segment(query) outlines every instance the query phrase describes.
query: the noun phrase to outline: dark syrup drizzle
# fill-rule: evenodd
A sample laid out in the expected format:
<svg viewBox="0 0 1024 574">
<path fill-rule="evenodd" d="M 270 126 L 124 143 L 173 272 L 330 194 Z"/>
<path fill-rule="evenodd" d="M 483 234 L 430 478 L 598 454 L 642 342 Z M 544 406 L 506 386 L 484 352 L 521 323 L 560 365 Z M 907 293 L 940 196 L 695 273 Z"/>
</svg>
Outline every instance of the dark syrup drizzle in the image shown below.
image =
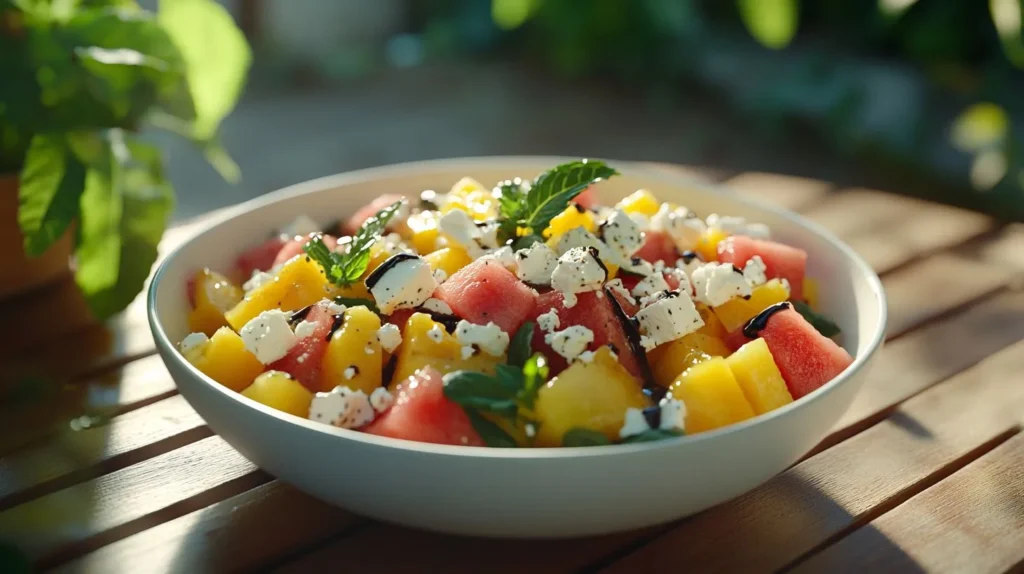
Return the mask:
<svg viewBox="0 0 1024 574">
<path fill-rule="evenodd" d="M 367 277 L 364 283 L 368 289 L 372 289 L 388 271 L 392 269 L 403 261 L 414 259 L 418 259 L 418 256 L 408 253 L 399 253 L 390 257 Z"/>
<path fill-rule="evenodd" d="M 341 313 L 333 317 L 332 323 L 329 331 L 324 340 L 330 341 L 333 335 L 337 330 L 341 328 L 344 323 L 346 313 Z"/>
<path fill-rule="evenodd" d="M 398 358 L 398 354 L 393 354 L 384 366 L 382 373 L 382 386 L 386 387 L 388 382 L 392 379 L 396 368 Z"/>
<path fill-rule="evenodd" d="M 656 429 L 660 428 L 661 422 L 661 409 L 657 406 L 644 408 L 642 413 L 649 427 L 653 429 Z"/>
<path fill-rule="evenodd" d="M 603 262 L 599 256 L 599 253 L 595 247 L 587 247 L 587 251 L 593 258 L 604 272 L 606 280 L 609 274 L 606 266 Z"/>
<path fill-rule="evenodd" d="M 787 300 L 770 306 L 762 311 L 748 322 L 743 328 L 742 332 L 744 336 L 752 339 L 758 337 L 760 331 L 767 327 L 768 320 L 776 313 L 790 308 L 792 306 Z"/>
<path fill-rule="evenodd" d="M 606 297 L 610 302 L 614 313 L 624 331 L 627 343 L 636 358 L 640 368 L 646 393 L 654 398 L 652 393 L 657 393 L 659 389 L 663 397 L 664 390 L 654 382 L 653 374 L 648 363 L 645 351 L 640 343 L 640 335 L 636 324 L 624 311 L 610 288 L 604 286 L 603 290 Z"/>
<path fill-rule="evenodd" d="M 683 251 L 680 255 L 685 264 L 689 264 L 691 262 L 695 259 L 703 261 L 699 254 L 692 250 Z"/>
<path fill-rule="evenodd" d="M 308 315 L 315 304 L 312 304 L 307 306 L 293 312 L 290 316 L 288 320 L 289 324 L 293 326 L 293 327 L 299 323 L 305 320 Z"/>
</svg>

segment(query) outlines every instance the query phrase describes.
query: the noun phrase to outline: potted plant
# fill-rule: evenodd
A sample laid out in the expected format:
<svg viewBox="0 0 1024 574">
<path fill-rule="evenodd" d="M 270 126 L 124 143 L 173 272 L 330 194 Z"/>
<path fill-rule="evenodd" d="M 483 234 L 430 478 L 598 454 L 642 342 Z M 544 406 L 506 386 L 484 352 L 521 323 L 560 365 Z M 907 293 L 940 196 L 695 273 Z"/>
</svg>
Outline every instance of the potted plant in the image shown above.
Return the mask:
<svg viewBox="0 0 1024 574">
<path fill-rule="evenodd" d="M 102 320 L 124 309 L 141 290 L 157 255 L 157 247 L 173 206 L 173 190 L 163 174 L 161 151 L 145 141 L 140 132 L 151 127 L 170 130 L 192 140 L 224 177 L 237 180 L 237 168 L 217 142 L 218 124 L 233 108 L 244 85 L 251 58 L 245 38 L 225 9 L 212 0 L 161 0 L 157 13 L 144 10 L 133 0 L 0 0 L 0 242 L 0 297 L 24 291 L 69 271 L 69 265 L 92 313 Z"/>
</svg>

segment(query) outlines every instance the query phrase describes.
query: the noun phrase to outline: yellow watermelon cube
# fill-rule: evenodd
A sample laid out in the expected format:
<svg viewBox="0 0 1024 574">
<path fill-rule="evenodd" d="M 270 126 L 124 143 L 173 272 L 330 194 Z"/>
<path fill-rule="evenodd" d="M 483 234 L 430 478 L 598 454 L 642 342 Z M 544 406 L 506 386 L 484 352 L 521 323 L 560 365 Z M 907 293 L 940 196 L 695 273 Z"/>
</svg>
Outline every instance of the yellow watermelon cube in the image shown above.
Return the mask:
<svg viewBox="0 0 1024 574">
<path fill-rule="evenodd" d="M 314 395 L 297 380 L 293 378 L 287 373 L 280 371 L 267 371 L 256 378 L 251 385 L 242 391 L 242 395 L 278 410 L 304 418 L 308 417 L 310 405 Z"/>
<path fill-rule="evenodd" d="M 356 306 L 345 310 L 342 326 L 332 335 L 322 360 L 321 391 L 326 392 L 338 386 L 344 386 L 354 390 L 363 390 L 367 395 L 382 384 L 382 373 L 383 359 L 381 346 L 377 338 L 377 332 L 381 325 L 380 317 L 364 306 Z"/>
<path fill-rule="evenodd" d="M 250 352 L 246 349 L 240 336 L 228 327 L 222 327 L 216 331 L 209 340 L 187 351 L 184 356 L 192 365 L 215 381 L 230 389 L 240 391 L 250 385 L 253 381 L 264 369 L 263 364 Z"/>
<path fill-rule="evenodd" d="M 754 417 L 755 413 L 724 358 L 716 357 L 693 366 L 682 373 L 671 386 L 670 394 L 685 404 L 687 412 L 685 428 L 686 434 L 694 434 L 730 425 Z"/>
<path fill-rule="evenodd" d="M 793 399 L 764 339 L 759 338 L 746 343 L 725 360 L 748 401 L 756 414 L 762 414 L 792 402 Z"/>
<path fill-rule="evenodd" d="M 321 300 L 331 294 L 331 287 L 326 278 L 323 269 L 315 262 L 306 257 L 298 256 L 285 263 L 272 280 L 252 290 L 236 305 L 225 314 L 229 325 L 238 332 L 250 320 L 266 310 L 279 309 L 286 311 L 297 310 Z"/>
<path fill-rule="evenodd" d="M 645 189 L 640 189 L 631 194 L 619 202 L 616 207 L 627 213 L 638 213 L 646 216 L 651 217 L 657 213 L 660 207 L 661 203 L 651 192 Z"/>
<path fill-rule="evenodd" d="M 661 386 L 670 387 L 677 377 L 685 370 L 701 362 L 709 360 L 713 357 L 723 357 L 729 355 L 729 349 L 723 341 L 719 338 L 696 332 L 660 346 L 652 351 L 648 356 L 655 381 Z"/>
<path fill-rule="evenodd" d="M 732 332 L 744 326 L 747 322 L 769 306 L 788 300 L 790 295 L 790 290 L 784 282 L 778 279 L 773 279 L 754 288 L 749 299 L 745 299 L 741 297 L 734 297 L 722 305 L 713 308 L 714 313 L 717 317 L 726 331 Z"/>
</svg>

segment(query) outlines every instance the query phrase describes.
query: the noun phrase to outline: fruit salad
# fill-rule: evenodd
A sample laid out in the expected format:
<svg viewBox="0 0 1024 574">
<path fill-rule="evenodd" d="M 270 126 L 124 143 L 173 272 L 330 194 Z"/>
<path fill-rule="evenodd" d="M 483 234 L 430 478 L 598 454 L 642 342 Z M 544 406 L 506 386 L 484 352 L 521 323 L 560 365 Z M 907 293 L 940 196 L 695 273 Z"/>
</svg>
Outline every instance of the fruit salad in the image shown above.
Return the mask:
<svg viewBox="0 0 1024 574">
<path fill-rule="evenodd" d="M 214 381 L 259 403 L 319 423 L 386 437 L 441 444 L 498 447 L 590 446 L 658 440 L 721 428 L 785 406 L 834 379 L 854 359 L 834 341 L 840 329 L 818 311 L 816 282 L 805 276 L 807 252 L 774 240 L 769 226 L 729 215 L 695 213 L 684 206 L 661 201 L 654 190 L 640 189 L 612 206 L 599 203 L 600 182 L 618 174 L 603 162 L 582 160 L 554 167 L 531 180 L 513 179 L 488 186 L 466 177 L 446 191 L 381 196 L 340 223 L 322 226 L 302 216 L 238 257 L 234 269 L 197 269 L 188 285 L 191 331 L 178 345 L 185 358 Z"/>
</svg>

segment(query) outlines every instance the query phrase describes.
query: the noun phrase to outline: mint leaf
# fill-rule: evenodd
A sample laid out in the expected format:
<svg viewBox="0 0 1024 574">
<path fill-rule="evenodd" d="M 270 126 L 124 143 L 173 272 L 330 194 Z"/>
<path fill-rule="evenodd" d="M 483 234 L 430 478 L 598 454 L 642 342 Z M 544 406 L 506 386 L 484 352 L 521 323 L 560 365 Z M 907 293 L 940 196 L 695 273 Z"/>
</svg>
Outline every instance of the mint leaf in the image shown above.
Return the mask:
<svg viewBox="0 0 1024 574">
<path fill-rule="evenodd" d="M 507 448 L 515 448 L 517 445 L 513 437 L 506 432 L 499 426 L 471 408 L 464 408 L 472 426 L 481 437 L 486 445 L 490 447 Z"/>
<path fill-rule="evenodd" d="M 495 367 L 496 373 L 494 377 L 496 383 L 500 385 L 513 396 L 517 396 L 524 386 L 523 374 L 520 368 L 506 364 L 500 364 Z"/>
<path fill-rule="evenodd" d="M 623 444 L 630 444 L 656 441 L 683 436 L 683 432 L 676 430 L 648 429 L 642 433 L 625 438 L 620 442 Z"/>
<path fill-rule="evenodd" d="M 599 432 L 584 428 L 577 427 L 569 430 L 563 436 L 562 447 L 584 447 L 609 445 L 613 443 L 603 434 Z"/>
<path fill-rule="evenodd" d="M 26 254 L 33 257 L 41 255 L 62 236 L 78 213 L 80 199 L 85 183 L 86 168 L 74 157 L 61 137 L 52 135 L 36 135 L 31 141 L 19 179 L 19 199 L 18 222 L 24 238 L 24 247 Z"/>
<path fill-rule="evenodd" d="M 525 236 L 516 238 L 512 246 L 513 250 L 517 251 L 521 249 L 527 249 L 535 243 L 540 243 L 544 242 L 543 238 L 535 234 L 530 234 Z"/>
<path fill-rule="evenodd" d="M 213 0 L 160 0 L 158 21 L 179 51 L 185 63 L 188 88 L 195 106 L 194 136 L 205 141 L 215 134 L 221 121 L 234 107 L 242 91 L 252 58 L 246 39 L 226 9 Z"/>
<path fill-rule="evenodd" d="M 796 311 L 802 315 L 819 333 L 826 337 L 832 338 L 840 334 L 841 330 L 837 324 L 827 317 L 814 311 L 806 302 L 793 300 L 791 303 Z"/>
<path fill-rule="evenodd" d="M 545 356 L 540 353 L 536 353 L 525 362 L 522 371 L 523 386 L 518 395 L 519 399 L 527 408 L 532 409 L 535 403 L 540 388 L 547 382 L 549 374 L 549 368 Z"/>
<path fill-rule="evenodd" d="M 538 233 L 548 226 L 551 220 L 565 209 L 569 205 L 570 201 L 592 184 L 619 174 L 616 170 L 599 161 L 581 160 L 560 165 L 538 176 L 525 198 L 523 209 L 523 227 L 527 227 Z"/>
<path fill-rule="evenodd" d="M 526 321 L 514 334 L 510 342 L 508 350 L 508 364 L 521 368 L 525 364 L 531 353 L 531 346 L 535 325 L 532 321 Z"/>
<path fill-rule="evenodd" d="M 365 306 L 371 311 L 379 315 L 381 314 L 379 309 L 373 300 L 361 298 L 354 298 L 338 296 L 333 299 L 335 303 L 349 307 Z"/>
<path fill-rule="evenodd" d="M 500 382 L 496 377 L 477 372 L 465 371 L 457 371 L 443 376 L 444 386 L 444 394 L 449 399 L 465 408 L 496 413 L 508 417 L 514 417 L 518 409 L 515 392 Z"/>
<path fill-rule="evenodd" d="M 370 259 L 370 249 L 375 241 L 379 239 L 387 224 L 400 208 L 403 201 L 398 201 L 381 210 L 363 224 L 353 237 L 345 253 L 339 253 L 328 249 L 319 237 L 315 237 L 302 246 L 305 252 L 324 269 L 327 279 L 337 285 L 344 287 L 352 284 L 359 280 L 368 268 Z"/>
</svg>

